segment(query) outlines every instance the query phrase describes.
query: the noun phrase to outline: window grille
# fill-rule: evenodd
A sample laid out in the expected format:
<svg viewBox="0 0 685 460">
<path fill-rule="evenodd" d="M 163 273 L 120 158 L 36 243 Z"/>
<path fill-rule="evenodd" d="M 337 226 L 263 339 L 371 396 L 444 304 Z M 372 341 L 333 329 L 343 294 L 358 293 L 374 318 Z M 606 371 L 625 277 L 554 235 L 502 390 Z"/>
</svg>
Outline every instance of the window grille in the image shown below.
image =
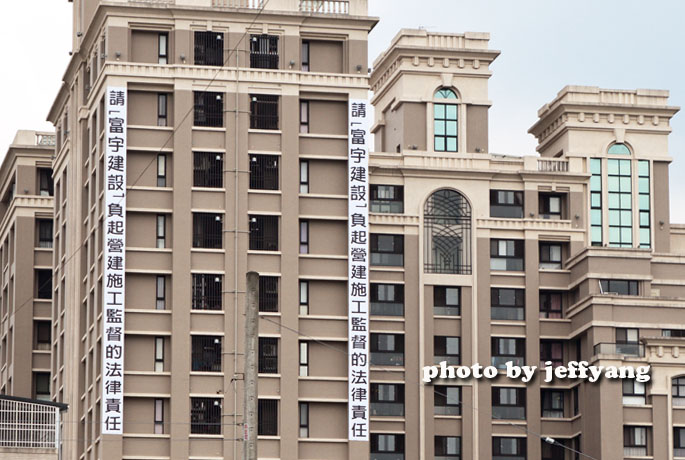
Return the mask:
<svg viewBox="0 0 685 460">
<path fill-rule="evenodd" d="M 168 95 L 161 92 L 158 96 L 158 110 L 157 114 L 158 122 L 158 126 L 167 126 L 168 120 Z"/>
<path fill-rule="evenodd" d="M 216 92 L 194 92 L 194 126 L 207 127 L 223 127 L 223 94 Z"/>
<path fill-rule="evenodd" d="M 51 405 L 19 401 L 0 398 L 0 447 L 5 448 L 32 449 L 59 449 L 58 441 L 59 419 L 59 408 Z"/>
<path fill-rule="evenodd" d="M 193 247 L 197 248 L 222 249 L 222 236 L 223 231 L 222 218 L 221 214 L 201 213 L 193 213 Z"/>
<path fill-rule="evenodd" d="M 48 269 L 39 269 L 35 270 L 36 276 L 36 297 L 40 299 L 52 299 L 52 270 Z"/>
<path fill-rule="evenodd" d="M 53 221 L 48 219 L 39 219 L 38 222 L 38 232 L 39 236 L 38 243 L 38 247 L 43 248 L 53 248 Z"/>
<path fill-rule="evenodd" d="M 279 220 L 277 216 L 267 216 L 260 215 L 256 216 L 250 216 L 249 250 L 278 251 L 279 246 L 278 242 Z"/>
<path fill-rule="evenodd" d="M 271 95 L 251 95 L 250 116 L 250 129 L 254 129 L 275 130 L 279 129 L 279 97 Z"/>
<path fill-rule="evenodd" d="M 278 400 L 262 399 L 258 399 L 258 435 L 273 436 L 278 436 Z"/>
<path fill-rule="evenodd" d="M 435 192 L 427 201 L 424 208 L 425 250 L 424 255 L 426 259 L 424 263 L 424 272 L 429 273 L 460 274 L 471 274 L 471 207 L 463 195 L 455 191 L 444 189 Z"/>
<path fill-rule="evenodd" d="M 279 69 L 279 61 L 278 46 L 279 36 L 262 34 L 260 35 L 252 35 L 250 42 L 250 68 L 275 69 Z"/>
<path fill-rule="evenodd" d="M 220 435 L 222 431 L 221 414 L 222 408 L 220 399 L 210 398 L 191 398 L 191 434 Z"/>
<path fill-rule="evenodd" d="M 54 196 L 54 186 L 52 174 L 54 170 L 45 168 L 38 168 L 39 180 L 39 196 Z"/>
<path fill-rule="evenodd" d="M 222 279 L 221 275 L 207 274 L 192 274 L 192 309 L 199 310 L 222 310 Z"/>
<path fill-rule="evenodd" d="M 259 190 L 279 190 L 279 156 L 275 155 L 250 155 L 250 189 Z"/>
<path fill-rule="evenodd" d="M 271 338 L 259 337 L 259 352 L 258 373 L 269 373 L 274 374 L 278 373 L 278 338 Z"/>
<path fill-rule="evenodd" d="M 264 312 L 278 312 L 279 308 L 279 296 L 278 290 L 279 278 L 274 276 L 259 276 L 259 311 Z"/>
<path fill-rule="evenodd" d="M 192 363 L 191 370 L 199 372 L 221 372 L 222 368 L 222 339 L 218 336 L 192 336 Z"/>
<path fill-rule="evenodd" d="M 194 34 L 194 59 L 195 65 L 220 66 L 224 65 L 223 51 L 224 49 L 224 34 L 219 32 L 203 31 L 196 31 Z"/>
<path fill-rule="evenodd" d="M 193 187 L 223 188 L 223 154 L 219 153 L 197 152 L 193 152 Z"/>
</svg>

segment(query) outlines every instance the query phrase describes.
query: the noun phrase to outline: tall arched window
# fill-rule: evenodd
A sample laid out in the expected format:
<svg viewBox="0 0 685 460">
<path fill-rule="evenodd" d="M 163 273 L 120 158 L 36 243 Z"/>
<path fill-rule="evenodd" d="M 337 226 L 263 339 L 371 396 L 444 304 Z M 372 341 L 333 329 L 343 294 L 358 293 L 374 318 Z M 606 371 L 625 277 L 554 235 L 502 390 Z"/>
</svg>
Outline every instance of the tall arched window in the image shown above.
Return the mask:
<svg viewBox="0 0 685 460">
<path fill-rule="evenodd" d="M 471 274 L 472 270 L 471 255 L 471 208 L 465 197 L 458 192 L 447 189 L 442 189 L 433 193 L 426 202 L 424 210 L 424 272 L 429 273 L 458 274 Z"/>
<path fill-rule="evenodd" d="M 457 96 L 455 92 L 448 88 L 441 88 L 435 93 L 434 98 L 442 102 L 434 102 L 434 150 L 440 152 L 458 152 L 458 113 Z"/>
</svg>

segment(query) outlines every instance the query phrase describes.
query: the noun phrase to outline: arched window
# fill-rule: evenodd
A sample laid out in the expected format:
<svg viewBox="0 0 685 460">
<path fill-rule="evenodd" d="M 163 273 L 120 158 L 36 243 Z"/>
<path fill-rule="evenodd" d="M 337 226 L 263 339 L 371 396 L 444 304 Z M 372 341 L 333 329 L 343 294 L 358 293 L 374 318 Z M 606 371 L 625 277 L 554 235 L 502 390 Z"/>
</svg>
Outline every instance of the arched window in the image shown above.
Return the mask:
<svg viewBox="0 0 685 460">
<path fill-rule="evenodd" d="M 472 270 L 471 257 L 471 208 L 465 197 L 458 192 L 447 189 L 442 189 L 433 193 L 426 202 L 424 209 L 424 272 L 429 273 L 458 274 L 471 274 Z"/>
<path fill-rule="evenodd" d="M 438 102 L 434 103 L 434 150 L 440 152 L 458 152 L 458 105 L 454 103 L 458 100 L 455 92 L 448 88 L 440 88 L 433 97 L 437 100 L 443 100 L 446 102 Z"/>
<path fill-rule="evenodd" d="M 608 150 L 608 154 L 630 155 L 631 153 L 630 149 L 629 148 L 626 144 L 620 143 L 616 143 L 612 145 L 611 145 Z"/>
</svg>

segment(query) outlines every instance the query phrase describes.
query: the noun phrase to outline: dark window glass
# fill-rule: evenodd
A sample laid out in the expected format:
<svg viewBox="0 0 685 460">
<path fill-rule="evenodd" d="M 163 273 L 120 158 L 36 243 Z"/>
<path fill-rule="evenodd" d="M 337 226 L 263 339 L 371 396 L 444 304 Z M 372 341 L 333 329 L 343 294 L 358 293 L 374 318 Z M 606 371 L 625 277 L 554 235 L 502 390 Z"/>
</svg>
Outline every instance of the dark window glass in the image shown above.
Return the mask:
<svg viewBox="0 0 685 460">
<path fill-rule="evenodd" d="M 223 127 L 223 93 L 213 92 L 194 92 L 194 126 L 207 127 Z"/>
<path fill-rule="evenodd" d="M 52 174 L 54 170 L 45 168 L 38 168 L 39 184 L 39 196 L 54 196 L 54 186 Z"/>
<path fill-rule="evenodd" d="M 50 350 L 51 342 L 51 321 L 36 321 L 34 333 L 35 333 L 35 349 L 40 350 Z"/>
<path fill-rule="evenodd" d="M 271 373 L 273 374 L 278 373 L 278 338 L 271 338 L 259 337 L 259 352 L 258 373 Z"/>
<path fill-rule="evenodd" d="M 458 386 L 454 386 L 434 385 L 434 411 L 435 415 L 461 415 L 461 405 L 462 389 Z"/>
<path fill-rule="evenodd" d="M 41 219 L 37 221 L 38 223 L 38 247 L 43 248 L 53 248 L 53 220 L 47 219 Z"/>
<path fill-rule="evenodd" d="M 158 33 L 158 64 L 168 64 L 169 39 L 168 33 Z"/>
<path fill-rule="evenodd" d="M 542 418 L 564 418 L 564 392 L 562 391 L 541 389 L 541 402 Z"/>
<path fill-rule="evenodd" d="M 491 342 L 492 365 L 500 369 L 506 368 L 506 363 L 510 361 L 515 365 L 521 366 L 524 364 L 525 352 L 525 338 L 492 337 Z"/>
<path fill-rule="evenodd" d="M 458 316 L 460 315 L 461 293 L 461 287 L 434 286 L 433 290 L 434 298 L 434 315 L 445 315 Z"/>
<path fill-rule="evenodd" d="M 404 416 L 404 384 L 391 384 L 371 383 L 371 416 L 392 416 L 399 417 Z"/>
<path fill-rule="evenodd" d="M 279 156 L 275 155 L 250 155 L 250 189 L 259 190 L 279 190 Z"/>
<path fill-rule="evenodd" d="M 190 370 L 200 372 L 221 372 L 222 368 L 222 341 L 221 337 L 215 336 L 192 336 L 192 366 Z"/>
<path fill-rule="evenodd" d="M 221 416 L 222 408 L 220 399 L 212 398 L 191 398 L 191 434 L 201 434 L 220 435 L 222 431 L 222 425 Z"/>
<path fill-rule="evenodd" d="M 490 239 L 491 266 L 491 270 L 512 271 L 523 271 L 524 267 L 524 240 L 514 240 Z"/>
<path fill-rule="evenodd" d="M 491 190 L 490 193 L 490 217 L 511 218 L 523 218 L 523 191 Z"/>
<path fill-rule="evenodd" d="M 279 220 L 277 216 L 251 215 L 250 218 L 249 250 L 278 251 L 279 247 Z"/>
<path fill-rule="evenodd" d="M 279 69 L 279 61 L 278 46 L 279 36 L 262 34 L 260 35 L 252 35 L 250 41 L 250 68 Z"/>
<path fill-rule="evenodd" d="M 371 314 L 382 316 L 404 316 L 404 285 L 400 284 L 385 284 L 371 283 L 370 288 Z"/>
<path fill-rule="evenodd" d="M 565 199 L 564 195 L 557 194 L 539 193 L 539 213 L 541 218 L 546 219 L 558 220 L 562 219 L 563 207 Z"/>
<path fill-rule="evenodd" d="M 222 279 L 221 275 L 209 274 L 192 274 L 192 309 L 197 310 L 222 310 Z"/>
<path fill-rule="evenodd" d="M 164 93 L 158 93 L 158 109 L 157 114 L 158 122 L 158 126 L 167 126 L 168 122 L 168 95 Z"/>
<path fill-rule="evenodd" d="M 492 437 L 493 447 L 493 460 L 505 459 L 516 460 L 525 460 L 526 456 L 526 437 Z"/>
<path fill-rule="evenodd" d="M 279 294 L 278 290 L 279 278 L 272 276 L 259 276 L 259 311 L 264 312 L 277 312 L 279 309 Z"/>
<path fill-rule="evenodd" d="M 558 243 L 540 242 L 539 247 L 539 268 L 544 269 L 562 269 L 562 244 Z"/>
<path fill-rule="evenodd" d="M 371 185 L 371 202 L 370 211 L 380 213 L 404 213 L 404 201 L 403 186 L 389 185 Z"/>
<path fill-rule="evenodd" d="M 461 365 L 460 356 L 460 337 L 434 336 L 434 362 L 437 364 L 443 361 L 446 361 L 448 365 Z"/>
<path fill-rule="evenodd" d="M 35 269 L 36 279 L 36 298 L 43 299 L 52 299 L 52 270 L 48 269 Z"/>
<path fill-rule="evenodd" d="M 303 39 L 301 49 L 301 70 L 304 72 L 310 72 L 310 42 Z"/>
<path fill-rule="evenodd" d="M 623 426 L 624 450 L 623 455 L 627 457 L 640 456 L 647 456 L 648 434 L 648 427 L 632 426 Z"/>
<path fill-rule="evenodd" d="M 251 95 L 250 116 L 250 129 L 279 130 L 279 97 L 272 95 Z"/>
<path fill-rule="evenodd" d="M 203 31 L 196 31 L 194 34 L 194 51 L 195 65 L 222 66 L 224 65 L 223 51 L 224 49 L 224 34 L 219 32 Z"/>
<path fill-rule="evenodd" d="M 278 436 L 278 400 L 262 399 L 258 399 L 258 435 L 271 436 Z"/>
<path fill-rule="evenodd" d="M 223 154 L 219 153 L 201 152 L 193 152 L 193 186 L 197 187 L 216 188 L 223 188 L 223 166 L 224 168 Z"/>
<path fill-rule="evenodd" d="M 371 255 L 371 265 L 382 266 L 404 266 L 404 235 L 372 234 L 370 243 Z"/>
<path fill-rule="evenodd" d="M 492 418 L 495 420 L 525 420 L 526 416 L 526 388 L 508 387 L 492 387 Z"/>
<path fill-rule="evenodd" d="M 41 400 L 50 400 L 50 373 L 46 372 L 33 372 L 34 384 L 34 393 L 33 398 Z"/>
<path fill-rule="evenodd" d="M 390 458 L 394 460 L 404 459 L 404 450 L 405 438 L 403 434 L 376 434 L 372 433 L 370 442 L 371 452 L 370 460 L 384 460 Z M 396 456 L 388 457 L 387 454 L 402 454 Z"/>
<path fill-rule="evenodd" d="M 436 460 L 461 460 L 461 436 L 435 436 L 434 439 L 435 452 Z"/>
<path fill-rule="evenodd" d="M 558 292 L 546 291 L 540 291 L 540 318 L 558 319 L 562 318 L 562 294 Z"/>
<path fill-rule="evenodd" d="M 496 320 L 508 320 L 521 321 L 525 319 L 524 307 L 525 303 L 525 291 L 522 289 L 500 288 L 491 288 L 491 319 Z"/>
<path fill-rule="evenodd" d="M 685 337 L 685 330 L 681 329 L 665 329 L 663 330 L 662 331 L 662 336 L 667 337 L 678 337 L 680 338 Z"/>
<path fill-rule="evenodd" d="M 193 248 L 222 249 L 223 231 L 222 217 L 220 214 L 202 213 L 193 213 Z"/>
<path fill-rule="evenodd" d="M 544 340 L 540 342 L 540 364 L 541 368 L 546 366 L 546 361 L 551 361 L 553 367 L 563 366 L 563 342 L 559 341 L 554 341 Z"/>
<path fill-rule="evenodd" d="M 628 295 L 635 296 L 639 295 L 639 288 L 638 281 L 622 280 L 606 280 L 600 280 L 601 290 L 603 294 L 607 294 L 614 293 L 620 295 Z"/>
<path fill-rule="evenodd" d="M 384 366 L 404 366 L 404 336 L 400 334 L 380 334 L 372 333 L 370 346 L 371 356 L 371 365 Z"/>
</svg>

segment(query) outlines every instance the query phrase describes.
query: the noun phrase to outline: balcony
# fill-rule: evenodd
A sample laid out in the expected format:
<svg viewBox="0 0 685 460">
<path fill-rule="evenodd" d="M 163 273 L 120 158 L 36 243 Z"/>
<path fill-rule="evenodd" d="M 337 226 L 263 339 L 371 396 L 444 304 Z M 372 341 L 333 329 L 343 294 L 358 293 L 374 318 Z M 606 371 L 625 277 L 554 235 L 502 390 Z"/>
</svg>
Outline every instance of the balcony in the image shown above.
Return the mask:
<svg viewBox="0 0 685 460">
<path fill-rule="evenodd" d="M 267 2 L 264 0 L 211 0 L 211 5 L 215 7 L 220 7 L 239 8 L 273 10 L 288 11 L 298 11 L 303 13 L 318 14 L 349 15 L 359 15 L 364 16 L 368 14 L 368 4 L 367 0 L 271 0 Z M 189 0 L 176 0 L 176 4 L 182 4 L 189 3 Z M 174 0 L 164 0 L 168 3 Z M 210 0 L 205 0 L 208 4 Z"/>
<path fill-rule="evenodd" d="M 645 352 L 644 345 L 640 343 L 599 343 L 594 346 L 594 355 L 619 355 L 637 357 L 645 357 Z"/>
</svg>

